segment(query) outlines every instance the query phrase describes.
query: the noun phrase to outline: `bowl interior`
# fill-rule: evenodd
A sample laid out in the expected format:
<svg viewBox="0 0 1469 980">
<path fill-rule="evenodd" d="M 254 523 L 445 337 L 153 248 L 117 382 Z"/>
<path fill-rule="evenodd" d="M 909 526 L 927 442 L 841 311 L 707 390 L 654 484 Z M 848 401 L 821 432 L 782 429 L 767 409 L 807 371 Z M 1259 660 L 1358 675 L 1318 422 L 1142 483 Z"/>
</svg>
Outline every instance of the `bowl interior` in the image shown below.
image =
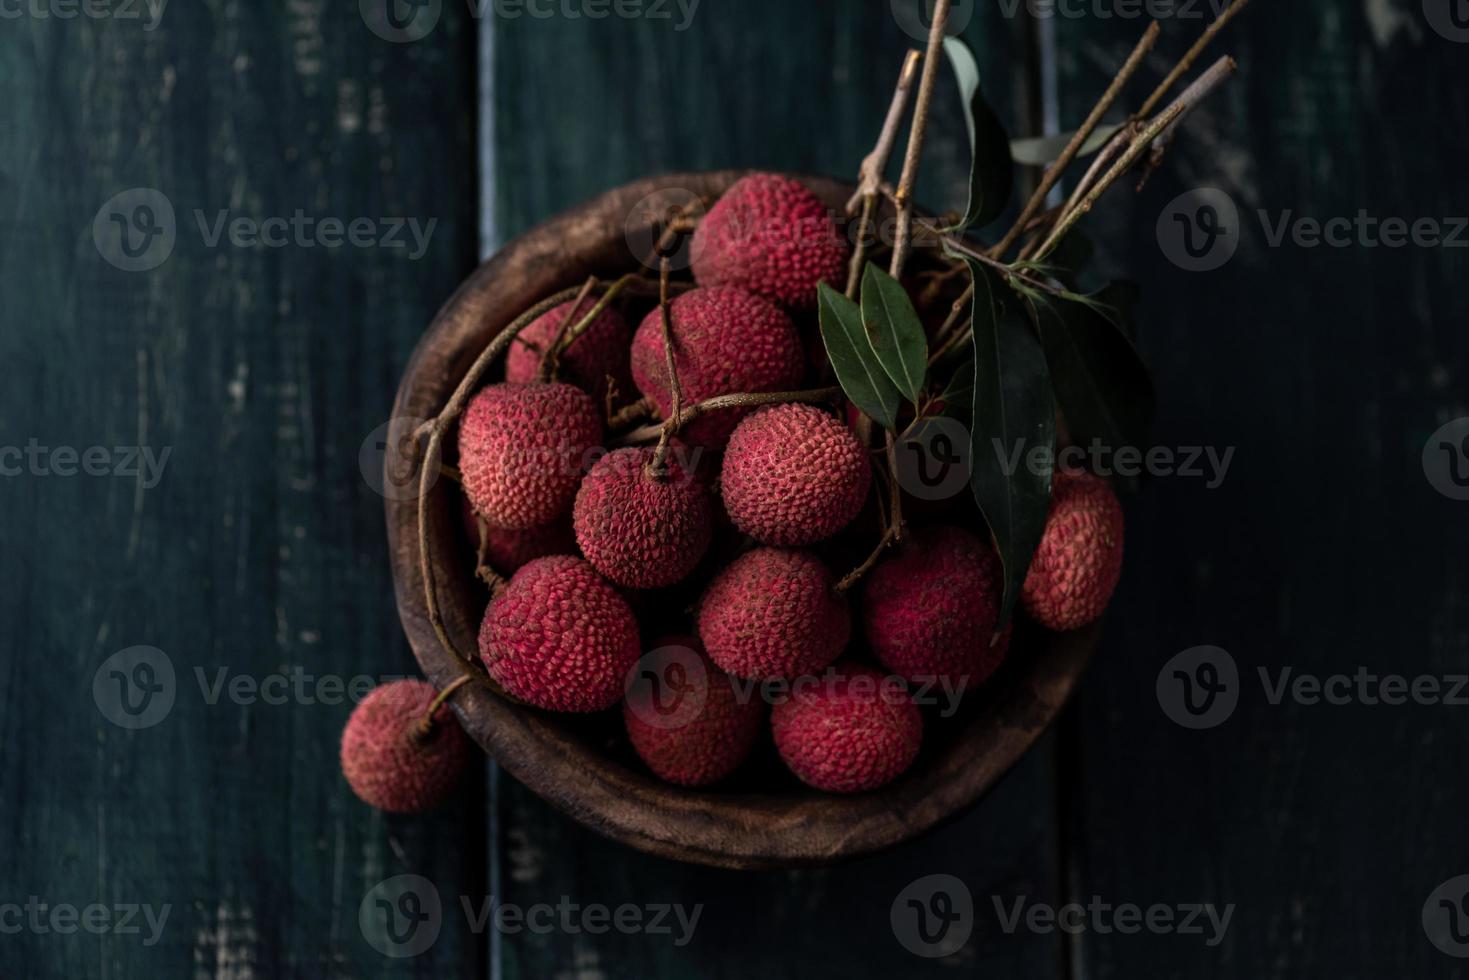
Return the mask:
<svg viewBox="0 0 1469 980">
<path fill-rule="evenodd" d="M 511 774 L 566 813 L 614 839 L 661 856 L 727 867 L 748 868 L 824 863 L 894 845 L 958 814 L 994 785 L 1038 738 L 1065 702 L 1092 651 L 1099 627 L 1055 635 L 1020 624 L 1005 665 L 949 719 L 938 721 L 926 710 L 925 746 L 912 769 L 876 792 L 839 797 L 809 789 L 784 772 L 768 745 L 726 785 L 707 790 L 685 790 L 663 783 L 644 771 L 623 743 L 617 712 L 588 717 L 558 715 L 511 703 L 478 684 L 466 685 L 450 700 L 469 734 Z M 636 268 L 651 242 L 651 226 L 669 205 L 697 196 L 713 200 L 745 171 L 664 175 L 625 185 L 536 227 L 481 264 L 440 311 L 411 358 L 395 402 L 394 419 L 435 417 L 481 351 L 521 312 L 552 293 L 582 283 L 591 275 L 611 277 Z M 419 548 L 419 500 L 413 495 L 388 495 L 387 518 L 397 603 L 407 637 L 426 676 L 439 688 L 472 669 L 440 644 L 425 602 L 423 564 L 432 563 L 445 630 L 458 650 L 473 651 L 488 593 L 474 577 L 461 521 L 459 488 L 449 480 L 437 480 L 424 500 L 427 550 Z M 838 214 L 853 190 L 849 184 L 804 176 L 800 178 Z"/>
</svg>

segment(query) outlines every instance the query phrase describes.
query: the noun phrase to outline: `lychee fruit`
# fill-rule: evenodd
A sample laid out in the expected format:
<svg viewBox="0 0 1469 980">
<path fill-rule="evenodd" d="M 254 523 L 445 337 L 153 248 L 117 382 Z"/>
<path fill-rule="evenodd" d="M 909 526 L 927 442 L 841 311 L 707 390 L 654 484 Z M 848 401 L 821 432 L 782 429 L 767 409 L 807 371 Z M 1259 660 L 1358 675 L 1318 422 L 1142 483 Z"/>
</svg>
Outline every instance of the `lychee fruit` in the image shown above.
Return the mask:
<svg viewBox="0 0 1469 980">
<path fill-rule="evenodd" d="M 464 489 L 474 508 L 491 526 L 518 531 L 548 524 L 570 510 L 587 459 L 602 437 L 601 414 L 589 394 L 570 384 L 533 382 L 524 384 L 490 384 L 474 396 L 460 420 L 458 434 L 459 459 Z"/>
<path fill-rule="evenodd" d="M 576 554 L 577 546 L 569 514 L 546 525 L 518 530 L 502 529 L 486 524 L 485 561 L 491 569 L 504 576 L 511 575 L 526 563 L 537 558 L 559 554 Z M 480 545 L 479 520 L 466 496 L 462 508 L 462 516 L 466 535 L 472 549 L 477 552 Z"/>
<path fill-rule="evenodd" d="M 354 709 L 343 732 L 340 749 L 340 763 L 345 778 L 355 794 L 367 804 L 392 813 L 415 813 L 429 810 L 447 797 L 465 768 L 470 748 L 469 741 L 448 705 L 443 705 L 434 713 L 431 726 L 423 725 L 437 692 L 431 684 L 418 679 L 403 679 L 384 684 L 371 691 Z"/>
<path fill-rule="evenodd" d="M 756 680 L 794 677 L 822 670 L 838 657 L 850 639 L 850 614 L 847 599 L 834 591 L 831 574 L 817 558 L 807 552 L 759 547 L 735 559 L 714 578 L 701 599 L 698 615 L 698 632 L 712 660 L 724 670 L 739 677 Z"/>
<path fill-rule="evenodd" d="M 957 690 L 984 682 L 1001 663 L 1008 643 L 993 643 L 1003 591 L 1003 572 L 1000 560 L 988 543 L 968 531 L 950 526 L 913 530 L 899 552 L 879 563 L 866 577 L 863 587 L 863 626 L 870 646 L 884 667 L 911 681 L 945 680 Z"/>
<path fill-rule="evenodd" d="M 788 546 L 811 544 L 833 535 L 856 517 L 865 503 L 871 483 L 871 471 L 866 452 L 852 431 L 832 414 L 807 404 L 783 404 L 755 411 L 734 429 L 726 449 L 721 476 L 721 490 L 730 518 L 739 529 L 766 544 Z"/>
<path fill-rule="evenodd" d="M 605 405 L 609 377 L 623 395 L 632 390 L 629 363 L 630 328 L 621 313 L 609 306 L 596 316 L 585 331 L 559 357 L 559 377 L 589 392 L 597 405 Z M 591 310 L 594 300 L 587 299 L 578 306 L 573 299 L 555 307 L 534 320 L 517 335 L 506 354 L 505 375 L 507 381 L 514 383 L 532 382 L 538 379 L 542 362 L 574 308 L 577 323 Z"/>
<path fill-rule="evenodd" d="M 738 286 L 797 310 L 810 310 L 816 307 L 818 282 L 844 282 L 851 248 L 821 200 L 798 181 L 777 174 L 758 173 L 743 178 L 730 187 L 701 220 L 693 238 L 690 251 L 695 279 L 702 286 Z"/>
<path fill-rule="evenodd" d="M 1106 480 L 1084 471 L 1057 470 L 1046 526 L 1022 587 L 1021 601 L 1030 618 L 1053 631 L 1077 629 L 1098 619 L 1106 609 L 1120 577 L 1123 559 L 1124 525 L 1122 506 Z"/>
<path fill-rule="evenodd" d="M 906 770 L 914 760 L 921 746 L 923 726 L 921 713 L 899 678 L 860 665 L 840 663 L 835 670 L 793 686 L 790 697 L 772 708 L 772 728 L 778 753 L 792 772 L 806 784 L 826 792 L 849 793 L 873 790 L 886 784 Z"/>
<path fill-rule="evenodd" d="M 534 560 L 517 571 L 500 594 L 489 602 L 479 633 L 479 651 L 490 676 L 513 698 L 546 710 L 575 712 L 601 711 L 614 705 L 622 697 L 625 675 L 640 656 L 638 624 L 626 601 L 583 559 L 571 556 L 552 556 Z"/>
<path fill-rule="evenodd" d="M 693 638 L 667 639 L 639 662 L 638 675 L 631 680 L 623 706 L 624 721 L 631 744 L 644 763 L 661 779 L 682 786 L 705 786 L 723 779 L 741 764 L 760 735 L 764 722 L 763 702 L 750 691 L 742 691 L 735 680 L 716 667 Z"/>
<path fill-rule="evenodd" d="M 710 543 L 713 531 L 712 505 L 708 488 L 682 465 L 674 452 L 666 453 L 661 472 L 653 472 L 656 451 L 653 447 L 629 447 L 612 452 L 596 463 L 584 479 L 576 497 L 573 512 L 576 538 L 586 559 L 607 578 L 620 586 L 642 589 L 663 587 L 681 580 L 699 563 Z"/>
<path fill-rule="evenodd" d="M 675 350 L 675 366 L 685 407 L 724 394 L 786 391 L 798 388 L 804 372 L 804 357 L 798 332 L 787 315 L 770 301 L 735 287 L 695 289 L 676 298 L 668 304 Z M 664 419 L 669 417 L 672 407 L 660 309 L 651 311 L 634 334 L 631 358 L 631 372 L 640 392 L 652 400 Z M 680 433 L 685 441 L 707 447 L 720 447 L 747 410 L 731 408 L 712 412 L 685 425 Z"/>
</svg>

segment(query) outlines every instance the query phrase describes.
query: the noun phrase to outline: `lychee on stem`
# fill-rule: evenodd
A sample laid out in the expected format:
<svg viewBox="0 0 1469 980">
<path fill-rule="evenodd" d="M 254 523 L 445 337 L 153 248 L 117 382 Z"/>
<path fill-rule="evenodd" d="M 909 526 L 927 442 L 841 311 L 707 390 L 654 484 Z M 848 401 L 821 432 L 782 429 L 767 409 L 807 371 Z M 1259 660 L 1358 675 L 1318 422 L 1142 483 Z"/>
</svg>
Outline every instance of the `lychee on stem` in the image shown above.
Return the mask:
<svg viewBox="0 0 1469 980">
<path fill-rule="evenodd" d="M 746 176 L 732 185 L 701 220 L 692 240 L 690 251 L 695 279 L 702 286 L 738 286 L 796 310 L 810 310 L 816 307 L 818 283 L 844 283 L 850 248 L 823 202 L 797 180 L 777 174 L 759 173 Z"/>
<path fill-rule="evenodd" d="M 764 726 L 764 702 L 754 695 L 753 685 L 746 690 L 709 660 L 696 638 L 667 638 L 639 662 L 641 676 L 631 679 L 623 706 L 624 724 L 633 748 L 646 765 L 662 780 L 681 786 L 704 786 L 720 781 L 734 771 L 748 755 Z"/>
<path fill-rule="evenodd" d="M 989 544 L 970 532 L 952 526 L 911 530 L 899 551 L 878 563 L 863 581 L 862 623 L 869 644 L 884 667 L 911 681 L 940 681 L 958 690 L 984 682 L 1003 661 L 1008 642 L 994 642 L 1003 589 L 1003 570 L 999 559 Z"/>
<path fill-rule="evenodd" d="M 376 687 L 354 709 L 344 729 L 339 750 L 342 772 L 355 794 L 367 804 L 392 813 L 417 813 L 433 808 L 447 796 L 463 772 L 469 753 L 469 742 L 451 709 L 439 701 L 439 693 L 426 681 L 406 678 Z"/>
<path fill-rule="evenodd" d="M 697 288 L 672 300 L 667 306 L 673 342 L 675 375 L 682 392 L 683 407 L 727 394 L 791 391 L 799 385 L 805 369 L 799 334 L 786 314 L 769 301 L 739 288 Z M 654 308 L 642 322 L 634 336 L 631 359 L 634 382 L 665 419 L 670 417 L 674 399 L 663 332 L 662 310 Z M 681 429 L 680 434 L 689 443 L 712 448 L 721 446 L 748 409 L 728 408 L 702 415 Z"/>
<path fill-rule="evenodd" d="M 646 589 L 668 586 L 684 578 L 699 563 L 708 547 L 713 533 L 713 509 L 708 489 L 669 451 L 658 466 L 654 447 L 630 447 L 611 452 L 592 467 L 578 491 L 573 510 L 576 538 L 586 559 L 612 582 L 630 588 Z"/>
<path fill-rule="evenodd" d="M 1124 524 L 1122 506 L 1107 481 L 1086 471 L 1056 471 L 1050 510 L 1044 532 L 1022 587 L 1021 601 L 1029 617 L 1051 630 L 1066 631 L 1090 624 L 1102 616 L 1120 579 L 1123 558 Z"/>
<path fill-rule="evenodd" d="M 609 305 L 597 314 L 583 333 L 572 342 L 559 357 L 557 366 L 560 378 L 590 393 L 596 405 L 605 405 L 609 377 L 623 394 L 632 390 L 629 366 L 629 349 L 632 333 L 622 314 Z M 541 379 L 544 361 L 574 313 L 577 321 L 592 309 L 592 302 L 571 300 L 558 306 L 534 320 L 517 335 L 506 353 L 505 371 L 506 381 L 513 383 L 527 383 Z"/>
<path fill-rule="evenodd" d="M 520 569 L 488 604 L 479 633 L 479 652 L 489 674 L 511 697 L 546 710 L 573 712 L 600 711 L 615 705 L 622 695 L 625 675 L 640 654 L 638 624 L 626 601 L 583 559 L 571 556 L 552 556 L 531 561 Z"/>
<path fill-rule="evenodd" d="M 601 413 L 587 393 L 569 384 L 535 382 L 523 384 L 490 384 L 473 397 L 458 424 L 459 459 L 464 488 L 475 511 L 496 527 L 516 531 L 548 524 L 569 511 L 589 455 L 602 439 Z"/>
<path fill-rule="evenodd" d="M 853 432 L 837 417 L 812 405 L 792 403 L 760 409 L 738 424 L 727 444 L 721 476 L 721 493 L 730 518 L 738 528 L 764 544 L 786 546 L 807 545 L 830 537 L 853 520 L 864 506 L 871 484 L 871 469 L 867 454 Z"/>
<path fill-rule="evenodd" d="M 834 591 L 832 576 L 820 560 L 807 552 L 772 548 L 756 548 L 735 559 L 714 578 L 701 598 L 698 614 L 698 632 L 710 656 L 719 667 L 739 677 L 756 680 L 794 677 L 818 671 L 832 663 L 847 645 L 851 628 L 848 601 Z"/>
<path fill-rule="evenodd" d="M 916 758 L 922 741 L 923 723 L 921 713 L 899 678 L 883 675 L 869 667 L 846 663 L 818 677 L 794 684 L 789 699 L 776 703 L 771 716 L 775 745 L 782 759 L 798 778 L 816 789 L 837 793 L 851 793 L 878 789 L 904 772 Z"/>
</svg>

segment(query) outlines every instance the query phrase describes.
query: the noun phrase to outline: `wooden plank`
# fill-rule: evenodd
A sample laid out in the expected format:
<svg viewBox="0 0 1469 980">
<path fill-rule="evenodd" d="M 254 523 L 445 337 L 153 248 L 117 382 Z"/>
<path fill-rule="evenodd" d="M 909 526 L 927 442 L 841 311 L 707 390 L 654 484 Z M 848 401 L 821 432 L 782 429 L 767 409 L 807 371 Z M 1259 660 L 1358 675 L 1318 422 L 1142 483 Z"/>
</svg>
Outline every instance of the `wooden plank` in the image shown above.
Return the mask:
<svg viewBox="0 0 1469 980">
<path fill-rule="evenodd" d="M 691 942 L 679 947 L 673 937 L 636 934 L 522 934 L 503 937 L 503 976 L 711 977 L 938 976 L 991 971 L 1000 976 L 1056 976 L 1062 950 L 1055 937 L 1002 935 L 992 922 L 988 895 L 1026 894 L 1041 900 L 1057 893 L 1050 744 L 1038 750 L 978 809 L 941 831 L 894 851 L 836 868 L 790 873 L 728 873 L 652 859 L 595 837 L 505 777 L 500 784 L 503 900 L 514 903 L 703 904 Z M 858 16 L 853 9 L 760 3 L 700 7 L 686 31 L 651 20 L 498 20 L 493 23 L 495 210 L 498 234 L 507 237 L 582 199 L 651 172 L 736 165 L 850 176 L 876 136 L 908 38 L 884 6 Z M 889 920 L 891 904 L 909 883 L 938 872 L 964 880 L 981 918 L 969 944 L 949 959 L 922 960 L 899 945 Z M 961 207 L 969 157 L 957 99 L 944 88 L 931 134 L 920 198 L 938 208 Z M 994 101 L 1010 119 L 1020 99 L 1006 40 L 1020 50 L 1022 26 L 977 12 L 966 34 L 978 47 Z"/>
<path fill-rule="evenodd" d="M 1190 119 L 1167 164 L 1139 196 L 1122 189 L 1087 223 L 1109 268 L 1145 283 L 1140 342 L 1160 381 L 1158 445 L 1233 447 L 1234 464 L 1217 490 L 1197 479 L 1155 478 L 1130 505 L 1127 570 L 1104 647 L 1082 699 L 1080 812 L 1074 831 L 1076 896 L 1118 902 L 1208 902 L 1238 906 L 1223 944 L 1210 948 L 1196 936 L 1087 934 L 1080 973 L 1089 977 L 1464 976 L 1463 968 L 1431 946 L 1419 918 L 1431 891 L 1469 865 L 1461 828 L 1466 770 L 1461 709 L 1437 706 L 1271 704 L 1257 671 L 1292 667 L 1295 674 L 1461 674 L 1465 635 L 1462 560 L 1469 537 L 1462 507 L 1430 487 L 1420 457 L 1435 428 L 1465 414 L 1464 251 L 1445 249 L 1271 246 L 1259 215 L 1354 219 L 1362 208 L 1376 218 L 1439 219 L 1464 212 L 1463 182 L 1446 177 L 1443 163 L 1466 152 L 1463 49 L 1428 28 L 1417 4 L 1256 4 L 1217 46 L 1240 59 L 1240 75 Z M 1238 709 L 1217 728 L 1191 732 L 1169 722 L 1154 691 L 1161 668 L 1178 652 L 1208 642 L 1230 652 L 1242 676 Z M 1161 252 L 1154 228 L 1172 200 L 1200 186 L 1218 187 L 1238 203 L 1240 242 L 1235 258 L 1214 272 L 1182 272 Z M 1065 122 L 1074 126 L 1144 24 L 1059 20 Z M 1196 21 L 1169 23 L 1152 65 L 1160 73 L 1202 26 Z"/>
<path fill-rule="evenodd" d="M 0 938 L 0 974 L 12 977 L 277 977 L 470 975 L 483 969 L 481 940 L 449 918 L 436 945 L 417 959 L 386 960 L 358 927 L 359 904 L 378 879 L 411 872 L 434 881 L 452 917 L 457 894 L 483 895 L 477 787 L 430 819 L 385 819 L 357 802 L 339 777 L 335 752 L 348 704 L 209 700 L 195 676 L 264 679 L 296 668 L 317 678 L 414 673 L 395 615 L 383 538 L 382 500 L 359 472 L 359 446 L 386 419 L 400 368 L 428 318 L 473 262 L 473 28 L 452 4 L 429 41 L 397 46 L 370 34 L 355 4 L 300 0 L 267 8 L 214 1 L 169 5 L 155 30 L 120 18 L 7 19 L 0 54 L 5 91 L 0 157 L 5 206 L 0 271 L 5 304 L 0 350 L 10 382 L 0 387 L 0 445 L 143 447 L 170 454 L 156 486 L 128 476 L 7 475 L 0 483 L 0 620 L 4 634 L 0 729 L 0 902 L 171 906 L 160 935 L 25 930 Z M 421 258 L 386 247 L 210 247 L 193 214 L 207 216 L 353 218 L 438 220 Z M 127 272 L 108 263 L 92 239 L 94 218 L 112 195 L 137 186 L 161 191 L 176 212 L 173 253 L 153 271 Z M 93 676 L 114 652 L 139 644 L 160 649 L 175 673 L 174 706 L 156 726 L 130 732 L 110 722 L 92 696 Z"/>
</svg>

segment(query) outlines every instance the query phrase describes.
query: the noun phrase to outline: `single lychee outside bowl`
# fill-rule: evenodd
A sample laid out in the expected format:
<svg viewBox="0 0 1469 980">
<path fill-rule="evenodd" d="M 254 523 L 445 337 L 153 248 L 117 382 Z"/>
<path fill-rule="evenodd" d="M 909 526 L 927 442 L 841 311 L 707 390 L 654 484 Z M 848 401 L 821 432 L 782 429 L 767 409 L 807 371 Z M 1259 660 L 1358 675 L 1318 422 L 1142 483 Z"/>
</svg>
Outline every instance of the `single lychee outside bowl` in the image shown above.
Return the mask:
<svg viewBox="0 0 1469 980">
<path fill-rule="evenodd" d="M 508 701 L 481 684 L 466 684 L 449 701 L 469 734 L 509 773 L 559 809 L 600 833 L 646 852 L 686 861 L 732 868 L 771 868 L 828 863 L 899 844 L 961 813 L 991 789 L 1044 732 L 1072 692 L 1096 642 L 1099 627 L 1058 634 L 1022 627 L 1015 636 L 1007 662 L 980 690 L 966 697 L 957 718 L 928 728 L 919 758 L 905 774 L 877 791 L 845 796 L 817 792 L 788 778 L 733 780 L 728 787 L 694 791 L 663 783 L 615 747 L 614 726 L 582 717 L 553 714 Z M 631 242 L 643 248 L 653 240 L 645 201 L 656 192 L 714 200 L 746 171 L 668 174 L 627 184 L 533 228 L 477 268 L 440 311 L 410 359 L 393 408 L 395 420 L 436 417 L 479 354 L 522 312 L 553 293 L 583 283 L 591 274 L 609 278 L 640 267 Z M 386 514 L 398 609 L 407 637 L 427 678 L 439 689 L 476 668 L 464 663 L 440 644 L 426 605 L 423 563 L 432 565 L 445 629 L 459 651 L 473 651 L 488 592 L 466 567 L 458 488 L 451 480 L 438 479 L 424 500 L 427 553 L 419 547 L 419 500 L 388 493 Z M 800 177 L 837 214 L 854 188 L 830 179 Z"/>
</svg>

